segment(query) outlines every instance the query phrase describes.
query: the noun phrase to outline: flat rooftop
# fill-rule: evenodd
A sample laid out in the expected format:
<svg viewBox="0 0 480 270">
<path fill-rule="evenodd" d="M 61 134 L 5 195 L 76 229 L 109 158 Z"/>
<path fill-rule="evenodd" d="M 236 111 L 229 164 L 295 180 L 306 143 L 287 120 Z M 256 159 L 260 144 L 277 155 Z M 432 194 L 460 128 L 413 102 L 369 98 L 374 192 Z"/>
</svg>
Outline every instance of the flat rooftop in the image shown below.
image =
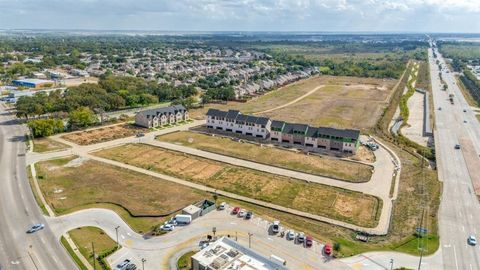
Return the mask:
<svg viewBox="0 0 480 270">
<path fill-rule="evenodd" d="M 16 80 L 12 80 L 15 82 L 21 82 L 37 84 L 48 83 L 54 83 L 54 82 L 50 80 L 34 79 L 20 79 Z"/>
<path fill-rule="evenodd" d="M 201 265 L 207 267 L 211 267 L 207 269 L 223 270 L 224 269 L 249 270 L 288 270 L 288 268 L 273 261 L 269 258 L 259 254 L 248 248 L 242 246 L 236 242 L 226 237 L 222 237 L 199 252 L 195 254 L 192 258 Z"/>
</svg>

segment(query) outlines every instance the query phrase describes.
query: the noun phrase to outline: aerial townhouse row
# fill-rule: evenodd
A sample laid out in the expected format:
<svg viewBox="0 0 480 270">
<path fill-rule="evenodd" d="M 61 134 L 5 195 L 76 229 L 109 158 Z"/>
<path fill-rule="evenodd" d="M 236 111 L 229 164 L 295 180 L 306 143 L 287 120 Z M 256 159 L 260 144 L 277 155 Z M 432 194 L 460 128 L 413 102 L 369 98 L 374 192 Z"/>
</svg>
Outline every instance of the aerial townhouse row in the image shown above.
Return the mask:
<svg viewBox="0 0 480 270">
<path fill-rule="evenodd" d="M 146 110 L 138 112 L 135 116 L 135 123 L 136 125 L 148 128 L 154 128 L 177 123 L 185 121 L 189 119 L 188 111 L 184 106 L 180 105 L 173 105 L 175 106 L 164 107 Z"/>
<path fill-rule="evenodd" d="M 304 124 L 297 124 L 274 120 L 264 117 L 260 117 L 245 115 L 236 110 L 222 111 L 215 109 L 210 109 L 207 113 L 207 128 L 220 130 L 269 140 L 271 143 L 306 149 L 310 151 L 320 152 L 323 150 L 334 151 L 355 154 L 360 143 L 359 137 L 360 135 L 360 130 L 344 129 L 339 129 L 324 127 L 314 127 Z"/>
</svg>

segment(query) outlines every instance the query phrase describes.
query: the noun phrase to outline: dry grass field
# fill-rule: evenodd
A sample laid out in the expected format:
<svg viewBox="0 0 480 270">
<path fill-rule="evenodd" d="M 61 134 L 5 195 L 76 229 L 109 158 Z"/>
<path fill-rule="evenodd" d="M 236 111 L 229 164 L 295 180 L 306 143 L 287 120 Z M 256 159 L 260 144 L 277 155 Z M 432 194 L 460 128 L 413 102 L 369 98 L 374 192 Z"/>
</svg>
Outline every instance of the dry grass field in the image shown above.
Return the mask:
<svg viewBox="0 0 480 270">
<path fill-rule="evenodd" d="M 228 165 L 223 163 L 175 152 L 152 146 L 140 144 L 130 144 L 104 150 L 94 153 L 95 155 L 166 174 L 221 190 L 291 208 L 348 222 L 362 226 L 373 227 L 377 222 L 377 212 L 381 207 L 381 201 L 372 196 L 323 185 L 310 183 L 240 167 Z"/>
<path fill-rule="evenodd" d="M 266 146 L 261 147 L 255 144 L 238 142 L 227 138 L 217 136 L 213 136 L 192 132 L 175 132 L 157 137 L 158 140 L 180 145 L 196 148 L 202 150 L 253 161 L 285 168 L 304 172 L 338 179 L 351 182 L 364 182 L 369 181 L 372 175 L 372 167 L 370 166 L 328 157 L 321 157 L 313 155 L 308 155 Z"/>
<path fill-rule="evenodd" d="M 36 152 L 40 153 L 53 151 L 57 151 L 64 150 L 70 148 L 70 146 L 64 144 L 53 140 L 48 138 L 35 138 L 33 141 L 33 151 Z"/>
<path fill-rule="evenodd" d="M 94 262 L 93 254 L 92 241 L 95 248 L 95 253 L 97 256 L 106 252 L 113 250 L 116 246 L 116 242 L 107 235 L 101 229 L 94 227 L 82 227 L 69 231 L 69 235 L 75 243 L 79 249 L 80 253 L 88 260 L 91 266 L 93 266 L 93 260 Z M 98 265 L 98 261 L 94 263 Z"/>
<path fill-rule="evenodd" d="M 136 126 L 132 124 L 124 123 L 126 124 L 120 124 L 102 127 L 88 130 L 69 133 L 60 137 L 64 139 L 80 145 L 86 145 L 98 143 L 131 136 L 132 136 L 138 133 L 143 133 L 148 132 L 148 129 Z"/>
<path fill-rule="evenodd" d="M 178 210 L 192 203 L 199 201 L 207 195 L 199 191 L 195 190 L 157 178 L 91 160 L 83 160 L 72 157 L 60 159 L 45 161 L 36 164 L 40 187 L 48 203 L 57 214 L 69 213 L 82 208 L 97 207 L 103 207 L 106 203 L 115 207 L 106 207 L 116 211 L 121 206 L 135 216 L 148 215 L 165 215 Z M 142 223 L 138 223 L 134 228 L 138 230 L 145 229 Z M 125 213 L 119 211 L 120 216 L 125 217 Z M 149 224 L 155 220 L 149 219 Z"/>
<path fill-rule="evenodd" d="M 232 102 L 225 104 L 213 104 L 201 109 L 191 111 L 191 115 L 196 118 L 202 118 L 209 108 L 216 108 L 224 110 L 237 109 L 244 113 L 254 113 L 280 120 L 310 124 L 316 126 L 327 126 L 345 128 L 369 129 L 375 124 L 382 111 L 388 104 L 388 99 L 397 80 L 368 78 L 323 76 L 317 76 L 291 84 L 250 100 L 244 103 Z M 324 86 L 294 104 L 265 113 L 260 112 L 273 109 L 298 98 L 320 86 Z"/>
</svg>

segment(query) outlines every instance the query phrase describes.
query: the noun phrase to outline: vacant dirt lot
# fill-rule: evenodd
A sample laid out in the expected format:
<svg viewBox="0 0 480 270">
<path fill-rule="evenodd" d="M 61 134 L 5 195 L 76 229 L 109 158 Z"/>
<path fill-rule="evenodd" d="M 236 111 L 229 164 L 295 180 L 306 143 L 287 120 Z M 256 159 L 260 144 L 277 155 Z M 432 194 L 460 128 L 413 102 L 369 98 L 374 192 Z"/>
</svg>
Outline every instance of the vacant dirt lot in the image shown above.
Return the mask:
<svg viewBox="0 0 480 270">
<path fill-rule="evenodd" d="M 125 123 L 126 124 L 122 124 L 102 127 L 100 128 L 70 133 L 60 136 L 64 139 L 80 145 L 86 145 L 98 143 L 131 136 L 132 136 L 138 133 L 143 133 L 148 132 L 148 129 Z"/>
<path fill-rule="evenodd" d="M 351 182 L 365 182 L 370 180 L 372 173 L 372 167 L 365 165 L 341 160 L 333 158 L 308 155 L 266 146 L 262 147 L 255 144 L 238 142 L 230 139 L 217 136 L 213 136 L 192 132 L 176 132 L 157 137 L 159 140 L 195 148 L 202 150 L 240 158 L 281 167 L 334 178 Z"/>
<path fill-rule="evenodd" d="M 47 201 L 51 205 L 55 212 L 60 214 L 69 212 L 73 209 L 86 205 L 101 203 L 109 203 L 122 206 L 134 215 L 165 215 L 182 208 L 205 197 L 201 192 L 163 180 L 91 160 L 82 160 L 72 157 L 41 162 L 36 164 L 40 187 Z"/>
<path fill-rule="evenodd" d="M 198 118 L 203 117 L 208 108 L 216 108 L 224 110 L 231 109 L 237 109 L 245 113 L 256 113 L 275 108 L 298 98 L 319 86 L 325 85 L 312 94 L 299 101 L 284 108 L 261 114 L 275 119 L 294 122 L 311 124 L 317 126 L 330 126 L 334 127 L 366 129 L 371 128 L 376 122 L 382 110 L 387 104 L 392 89 L 396 82 L 395 80 L 386 80 L 371 78 L 319 76 L 297 82 L 253 99 L 245 103 L 214 104 L 202 109 L 193 111 L 191 115 Z"/>
<path fill-rule="evenodd" d="M 33 151 L 36 152 L 43 153 L 41 152 L 57 151 L 64 150 L 69 148 L 69 146 L 59 142 L 53 140 L 48 138 L 37 138 L 33 140 Z"/>
<path fill-rule="evenodd" d="M 318 184 L 314 184 L 240 167 L 233 166 L 202 158 L 191 156 L 181 153 L 165 150 L 161 148 L 140 144 L 129 144 L 96 152 L 95 155 L 181 178 L 190 181 L 198 183 L 221 190 L 256 199 L 344 221 L 363 226 L 376 226 L 376 214 L 381 204 L 377 198 L 360 193 L 347 191 L 337 188 Z M 342 205 L 337 205 L 338 201 Z"/>
</svg>

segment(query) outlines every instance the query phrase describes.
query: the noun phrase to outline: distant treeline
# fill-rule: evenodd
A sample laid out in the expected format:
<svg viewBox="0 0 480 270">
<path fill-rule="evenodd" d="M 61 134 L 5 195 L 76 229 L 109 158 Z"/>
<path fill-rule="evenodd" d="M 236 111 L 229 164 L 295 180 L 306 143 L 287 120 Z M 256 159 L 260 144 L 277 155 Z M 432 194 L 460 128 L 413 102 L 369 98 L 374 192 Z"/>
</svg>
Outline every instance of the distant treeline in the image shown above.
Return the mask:
<svg viewBox="0 0 480 270">
<path fill-rule="evenodd" d="M 460 79 L 477 103 L 480 104 L 480 82 L 473 73 L 469 70 L 466 70 L 462 73 L 464 74 L 460 76 Z"/>
<path fill-rule="evenodd" d="M 33 96 L 24 96 L 19 98 L 16 105 L 17 111 L 17 116 L 26 118 L 54 113 L 68 113 L 82 107 L 86 107 L 95 112 L 105 112 L 128 108 L 143 106 L 160 102 L 170 101 L 182 104 L 189 98 L 197 94 L 197 90 L 192 86 L 183 86 L 175 87 L 165 84 L 159 84 L 139 78 L 131 77 L 121 77 L 110 76 L 100 79 L 98 84 L 85 83 L 78 86 L 67 88 L 63 94 L 58 90 L 49 94 L 39 93 Z"/>
</svg>

